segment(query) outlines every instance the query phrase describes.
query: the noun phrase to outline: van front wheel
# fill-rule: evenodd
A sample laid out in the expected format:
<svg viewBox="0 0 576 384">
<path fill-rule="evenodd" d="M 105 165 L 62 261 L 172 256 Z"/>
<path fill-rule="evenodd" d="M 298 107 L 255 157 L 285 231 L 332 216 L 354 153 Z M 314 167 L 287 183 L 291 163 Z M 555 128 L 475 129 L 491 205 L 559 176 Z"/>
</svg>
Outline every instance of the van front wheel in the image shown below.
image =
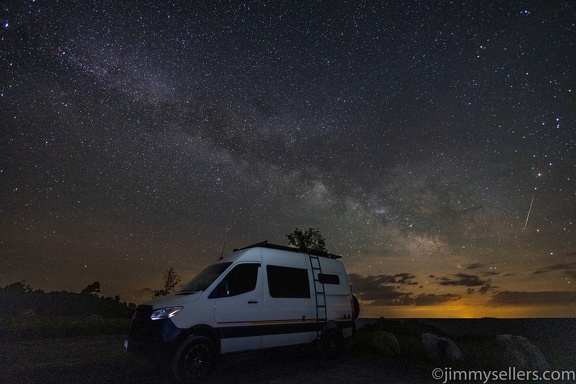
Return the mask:
<svg viewBox="0 0 576 384">
<path fill-rule="evenodd" d="M 180 345 L 174 356 L 172 367 L 173 374 L 180 382 L 187 383 L 193 382 L 195 379 L 199 379 L 205 376 L 210 370 L 215 360 L 214 348 L 212 342 L 206 338 L 202 337 L 192 337 Z"/>
<path fill-rule="evenodd" d="M 336 329 L 327 329 L 321 337 L 319 341 L 319 348 L 320 354 L 324 357 L 328 359 L 334 359 L 338 357 L 342 348 L 343 344 L 343 339 L 342 335 L 340 331 Z"/>
</svg>

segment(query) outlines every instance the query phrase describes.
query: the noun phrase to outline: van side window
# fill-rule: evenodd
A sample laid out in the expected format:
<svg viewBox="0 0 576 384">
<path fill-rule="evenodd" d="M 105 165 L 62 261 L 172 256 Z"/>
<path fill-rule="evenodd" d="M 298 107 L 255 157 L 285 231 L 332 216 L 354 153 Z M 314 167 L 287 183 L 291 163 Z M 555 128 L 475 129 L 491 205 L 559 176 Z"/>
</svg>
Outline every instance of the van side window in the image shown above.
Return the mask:
<svg viewBox="0 0 576 384">
<path fill-rule="evenodd" d="M 276 298 L 310 298 L 310 289 L 308 275 L 308 271 L 305 269 L 268 265 L 267 267 L 267 272 L 269 292 L 270 296 Z"/>
<path fill-rule="evenodd" d="M 258 275 L 258 272 L 260 265 L 259 263 L 248 263 L 246 264 L 240 264 L 234 267 L 218 285 L 210 295 L 209 298 L 229 297 L 253 291 L 256 287 Z"/>
<path fill-rule="evenodd" d="M 322 274 L 322 273 L 318 275 L 318 279 L 320 283 L 327 284 L 333 284 L 338 285 L 340 284 L 340 280 L 338 275 L 332 274 Z"/>
</svg>

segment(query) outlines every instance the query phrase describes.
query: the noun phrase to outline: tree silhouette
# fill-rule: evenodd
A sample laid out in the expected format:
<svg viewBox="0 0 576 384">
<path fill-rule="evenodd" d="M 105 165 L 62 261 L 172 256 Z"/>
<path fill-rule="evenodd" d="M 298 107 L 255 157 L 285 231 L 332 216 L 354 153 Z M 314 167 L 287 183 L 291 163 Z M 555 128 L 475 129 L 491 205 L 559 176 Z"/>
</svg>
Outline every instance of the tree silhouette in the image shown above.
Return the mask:
<svg viewBox="0 0 576 384">
<path fill-rule="evenodd" d="M 95 282 L 85 287 L 81 292 L 82 295 L 97 295 L 100 291 L 100 284 L 99 282 Z"/>
<path fill-rule="evenodd" d="M 174 269 L 172 265 L 166 272 L 163 277 L 164 283 L 164 287 L 160 290 L 154 291 L 153 297 L 165 296 L 172 292 L 177 284 L 180 282 L 180 277 Z"/>
<path fill-rule="evenodd" d="M 28 293 L 32 292 L 32 289 L 30 285 L 26 284 L 24 280 L 21 280 L 23 281 L 13 283 L 5 286 L 3 289 L 6 293 L 18 294 L 19 293 Z"/>
<path fill-rule="evenodd" d="M 327 252 L 327 249 L 325 245 L 325 240 L 323 236 L 318 229 L 311 227 L 305 231 L 297 228 L 291 233 L 286 235 L 289 241 L 289 245 L 293 245 L 301 251 L 305 252 L 316 251 Z"/>
</svg>

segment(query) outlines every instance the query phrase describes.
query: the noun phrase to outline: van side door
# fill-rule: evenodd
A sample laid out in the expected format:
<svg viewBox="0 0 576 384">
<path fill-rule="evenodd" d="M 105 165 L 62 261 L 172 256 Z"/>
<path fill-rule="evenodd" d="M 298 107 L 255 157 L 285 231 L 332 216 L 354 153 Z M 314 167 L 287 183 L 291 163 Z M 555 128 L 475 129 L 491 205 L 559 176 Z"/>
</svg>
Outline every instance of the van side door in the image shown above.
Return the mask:
<svg viewBox="0 0 576 384">
<path fill-rule="evenodd" d="M 257 331 L 257 324 L 262 306 L 262 275 L 260 263 L 239 263 L 231 269 L 215 288 L 208 298 L 215 299 L 215 320 L 221 333 L 221 349 L 222 353 L 260 348 L 261 337 Z"/>
<path fill-rule="evenodd" d="M 289 345 L 311 342 L 315 339 L 317 322 L 311 289 L 309 272 L 308 268 L 268 264 L 263 272 L 265 273 L 264 306 L 262 313 L 262 319 L 270 324 L 267 328 L 267 332 L 262 336 L 262 348 Z"/>
</svg>

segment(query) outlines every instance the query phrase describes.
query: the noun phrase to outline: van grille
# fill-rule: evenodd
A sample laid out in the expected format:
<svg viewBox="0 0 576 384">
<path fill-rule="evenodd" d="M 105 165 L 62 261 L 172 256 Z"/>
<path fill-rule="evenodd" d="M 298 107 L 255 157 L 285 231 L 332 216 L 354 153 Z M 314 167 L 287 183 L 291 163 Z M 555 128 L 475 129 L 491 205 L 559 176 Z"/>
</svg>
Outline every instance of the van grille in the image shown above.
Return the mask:
<svg viewBox="0 0 576 384">
<path fill-rule="evenodd" d="M 136 310 L 132 318 L 130 328 L 130 339 L 137 341 L 162 341 L 159 332 L 159 327 L 161 322 L 151 320 L 150 317 L 153 311 L 153 307 L 150 305 L 139 305 Z"/>
</svg>

